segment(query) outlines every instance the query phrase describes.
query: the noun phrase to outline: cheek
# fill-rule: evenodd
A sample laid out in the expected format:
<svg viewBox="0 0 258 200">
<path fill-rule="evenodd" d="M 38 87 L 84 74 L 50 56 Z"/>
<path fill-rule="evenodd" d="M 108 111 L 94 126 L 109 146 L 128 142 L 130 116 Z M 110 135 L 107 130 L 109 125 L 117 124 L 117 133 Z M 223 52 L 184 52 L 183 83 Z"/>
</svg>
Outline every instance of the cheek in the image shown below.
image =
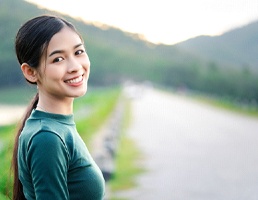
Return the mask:
<svg viewBox="0 0 258 200">
<path fill-rule="evenodd" d="M 87 75 L 87 79 L 89 79 L 90 73 L 90 68 L 88 68 Z"/>
<path fill-rule="evenodd" d="M 86 70 L 87 75 L 89 78 L 90 72 L 90 63 L 88 63 L 88 66 Z"/>
<path fill-rule="evenodd" d="M 90 74 L 90 62 L 88 62 L 88 71 Z"/>
<path fill-rule="evenodd" d="M 89 59 L 87 58 L 88 59 L 84 59 L 82 63 L 82 65 L 89 76 L 90 70 L 90 64 L 91 64 Z"/>
<path fill-rule="evenodd" d="M 55 75 L 55 73 L 45 72 L 46 73 L 42 74 L 40 80 L 39 78 L 39 83 L 42 85 L 54 84 L 52 82 L 56 80 Z"/>
</svg>

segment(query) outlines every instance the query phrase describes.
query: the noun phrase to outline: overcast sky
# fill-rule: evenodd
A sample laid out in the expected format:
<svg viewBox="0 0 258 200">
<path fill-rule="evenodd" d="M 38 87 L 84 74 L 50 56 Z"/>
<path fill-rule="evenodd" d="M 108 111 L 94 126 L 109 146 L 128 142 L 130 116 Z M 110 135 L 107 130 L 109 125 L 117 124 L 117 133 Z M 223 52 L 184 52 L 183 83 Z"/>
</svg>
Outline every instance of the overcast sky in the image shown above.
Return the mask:
<svg viewBox="0 0 258 200">
<path fill-rule="evenodd" d="M 142 34 L 148 40 L 155 43 L 173 44 L 201 35 L 219 35 L 234 28 L 245 25 L 258 19 L 258 0 L 173 0 L 110 0 L 52 0 L 27 0 L 33 2 L 45 8 L 49 8 L 61 12 L 68 14 L 75 17 L 80 17 L 89 22 L 102 23 L 114 26 L 129 32 Z"/>
</svg>

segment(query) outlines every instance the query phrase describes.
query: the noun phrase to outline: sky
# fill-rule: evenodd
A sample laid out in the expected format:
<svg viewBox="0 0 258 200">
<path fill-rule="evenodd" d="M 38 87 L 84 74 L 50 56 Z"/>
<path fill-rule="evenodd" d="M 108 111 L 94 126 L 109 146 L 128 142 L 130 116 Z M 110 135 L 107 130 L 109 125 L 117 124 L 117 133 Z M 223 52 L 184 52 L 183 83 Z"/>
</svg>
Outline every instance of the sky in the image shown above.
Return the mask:
<svg viewBox="0 0 258 200">
<path fill-rule="evenodd" d="M 252 22 L 258 20 L 258 0 L 170 0 L 89 0 L 27 0 L 28 2 L 35 3 L 41 7 L 46 8 L 64 13 L 74 17 L 78 17 L 88 22 L 93 23 L 98 25 L 105 24 L 121 29 L 128 32 L 140 34 L 147 40 L 154 43 L 173 44 L 201 35 L 209 35 L 211 36 L 220 35 L 228 31 Z"/>
</svg>

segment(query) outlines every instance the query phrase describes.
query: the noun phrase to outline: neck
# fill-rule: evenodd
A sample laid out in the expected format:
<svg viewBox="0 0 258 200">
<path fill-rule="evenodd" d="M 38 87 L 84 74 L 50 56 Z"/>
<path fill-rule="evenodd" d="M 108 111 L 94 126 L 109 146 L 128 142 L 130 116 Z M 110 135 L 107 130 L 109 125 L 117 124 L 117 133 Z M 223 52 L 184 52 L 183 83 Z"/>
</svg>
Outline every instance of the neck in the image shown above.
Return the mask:
<svg viewBox="0 0 258 200">
<path fill-rule="evenodd" d="M 46 112 L 58 114 L 62 114 L 66 115 L 74 113 L 73 112 L 73 98 L 58 99 L 52 98 L 47 98 L 43 95 L 40 95 L 39 93 L 39 101 L 36 109 Z"/>
</svg>

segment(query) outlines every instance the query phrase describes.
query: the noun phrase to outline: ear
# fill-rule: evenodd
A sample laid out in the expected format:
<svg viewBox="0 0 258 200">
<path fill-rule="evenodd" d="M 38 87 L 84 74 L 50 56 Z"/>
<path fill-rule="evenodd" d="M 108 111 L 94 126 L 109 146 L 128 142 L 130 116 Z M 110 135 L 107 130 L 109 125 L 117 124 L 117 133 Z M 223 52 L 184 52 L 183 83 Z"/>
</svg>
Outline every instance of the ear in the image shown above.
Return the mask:
<svg viewBox="0 0 258 200">
<path fill-rule="evenodd" d="M 23 74 L 28 81 L 32 83 L 36 83 L 37 81 L 37 73 L 36 69 L 32 68 L 31 66 L 26 63 L 24 63 L 21 65 L 21 69 L 23 73 Z"/>
</svg>

